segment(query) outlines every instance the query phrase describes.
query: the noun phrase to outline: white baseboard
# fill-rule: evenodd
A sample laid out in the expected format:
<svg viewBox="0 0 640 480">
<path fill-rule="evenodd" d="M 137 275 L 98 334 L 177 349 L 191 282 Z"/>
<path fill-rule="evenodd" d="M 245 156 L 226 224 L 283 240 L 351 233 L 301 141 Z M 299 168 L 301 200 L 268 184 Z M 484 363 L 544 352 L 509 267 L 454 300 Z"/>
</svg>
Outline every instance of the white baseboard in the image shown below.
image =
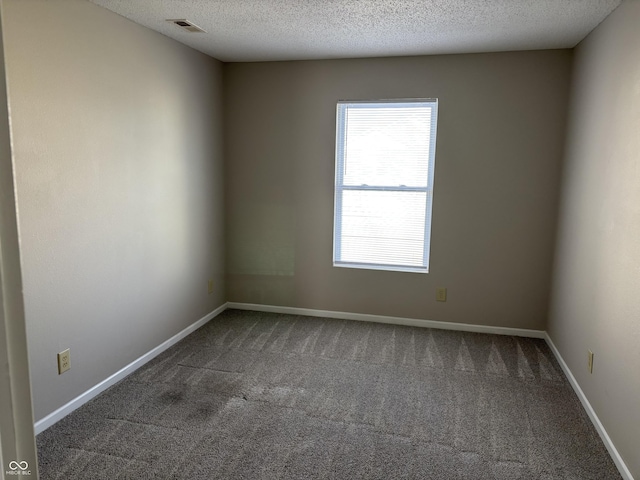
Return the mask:
<svg viewBox="0 0 640 480">
<path fill-rule="evenodd" d="M 598 417 L 574 376 L 546 331 L 544 338 L 558 361 L 565 374 L 587 413 L 619 471 L 624 480 L 634 480 L 630 472 Z"/>
<path fill-rule="evenodd" d="M 124 378 L 190 334 L 227 309 L 227 304 L 225 303 L 189 326 L 110 376 L 50 414 L 35 423 L 34 428 L 36 435 L 45 430 L 108 388 Z"/>
<path fill-rule="evenodd" d="M 541 330 L 523 329 L 447 322 L 399 317 L 383 316 L 378 315 L 321 310 L 291 307 L 255 304 L 228 302 L 227 308 L 234 309 L 309 316 L 361 321 L 430 328 L 472 332 L 538 338 L 545 338 L 545 332 Z"/>
</svg>

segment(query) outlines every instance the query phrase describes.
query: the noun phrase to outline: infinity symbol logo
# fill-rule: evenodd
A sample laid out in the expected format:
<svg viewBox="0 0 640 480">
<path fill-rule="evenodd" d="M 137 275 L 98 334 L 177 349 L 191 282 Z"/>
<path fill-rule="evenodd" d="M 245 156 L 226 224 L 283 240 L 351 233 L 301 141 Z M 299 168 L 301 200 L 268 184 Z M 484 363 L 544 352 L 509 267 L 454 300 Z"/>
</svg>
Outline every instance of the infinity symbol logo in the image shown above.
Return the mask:
<svg viewBox="0 0 640 480">
<path fill-rule="evenodd" d="M 27 470 L 29 464 L 25 461 L 19 462 L 15 461 L 11 461 L 9 464 L 9 468 L 12 470 Z"/>
</svg>

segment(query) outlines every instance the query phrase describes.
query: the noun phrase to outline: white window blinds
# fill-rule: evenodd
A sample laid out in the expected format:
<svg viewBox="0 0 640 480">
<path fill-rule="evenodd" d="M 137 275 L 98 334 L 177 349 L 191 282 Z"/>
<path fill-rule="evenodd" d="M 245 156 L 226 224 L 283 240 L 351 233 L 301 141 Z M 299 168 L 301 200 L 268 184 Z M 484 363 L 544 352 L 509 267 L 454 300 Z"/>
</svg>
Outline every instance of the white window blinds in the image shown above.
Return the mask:
<svg viewBox="0 0 640 480">
<path fill-rule="evenodd" d="M 365 102 L 339 102 L 337 106 L 337 134 L 334 233 L 334 266 L 421 272 L 428 272 L 437 113 L 437 100 L 404 100 Z"/>
</svg>

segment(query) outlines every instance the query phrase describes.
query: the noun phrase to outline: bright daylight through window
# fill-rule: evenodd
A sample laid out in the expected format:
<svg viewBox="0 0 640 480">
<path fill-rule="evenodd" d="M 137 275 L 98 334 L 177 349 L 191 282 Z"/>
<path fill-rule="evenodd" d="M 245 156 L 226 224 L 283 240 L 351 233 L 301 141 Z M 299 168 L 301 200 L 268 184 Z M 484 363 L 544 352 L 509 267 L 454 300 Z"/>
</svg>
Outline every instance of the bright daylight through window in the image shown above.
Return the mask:
<svg viewBox="0 0 640 480">
<path fill-rule="evenodd" d="M 437 100 L 433 99 L 363 102 L 337 102 L 337 128 L 334 233 L 334 266 L 428 273 L 429 250 L 433 193 L 437 108 Z"/>
</svg>

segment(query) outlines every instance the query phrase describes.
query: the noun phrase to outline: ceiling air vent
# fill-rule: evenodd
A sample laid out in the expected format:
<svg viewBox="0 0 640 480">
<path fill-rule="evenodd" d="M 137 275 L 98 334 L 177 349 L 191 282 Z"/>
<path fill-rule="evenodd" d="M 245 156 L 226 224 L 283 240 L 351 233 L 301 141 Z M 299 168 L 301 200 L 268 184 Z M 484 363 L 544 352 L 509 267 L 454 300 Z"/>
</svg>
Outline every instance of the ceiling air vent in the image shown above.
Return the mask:
<svg viewBox="0 0 640 480">
<path fill-rule="evenodd" d="M 182 28 L 183 29 L 192 33 L 196 33 L 201 32 L 206 33 L 205 31 L 191 22 L 185 19 L 168 19 L 167 21 L 172 23 Z"/>
</svg>

